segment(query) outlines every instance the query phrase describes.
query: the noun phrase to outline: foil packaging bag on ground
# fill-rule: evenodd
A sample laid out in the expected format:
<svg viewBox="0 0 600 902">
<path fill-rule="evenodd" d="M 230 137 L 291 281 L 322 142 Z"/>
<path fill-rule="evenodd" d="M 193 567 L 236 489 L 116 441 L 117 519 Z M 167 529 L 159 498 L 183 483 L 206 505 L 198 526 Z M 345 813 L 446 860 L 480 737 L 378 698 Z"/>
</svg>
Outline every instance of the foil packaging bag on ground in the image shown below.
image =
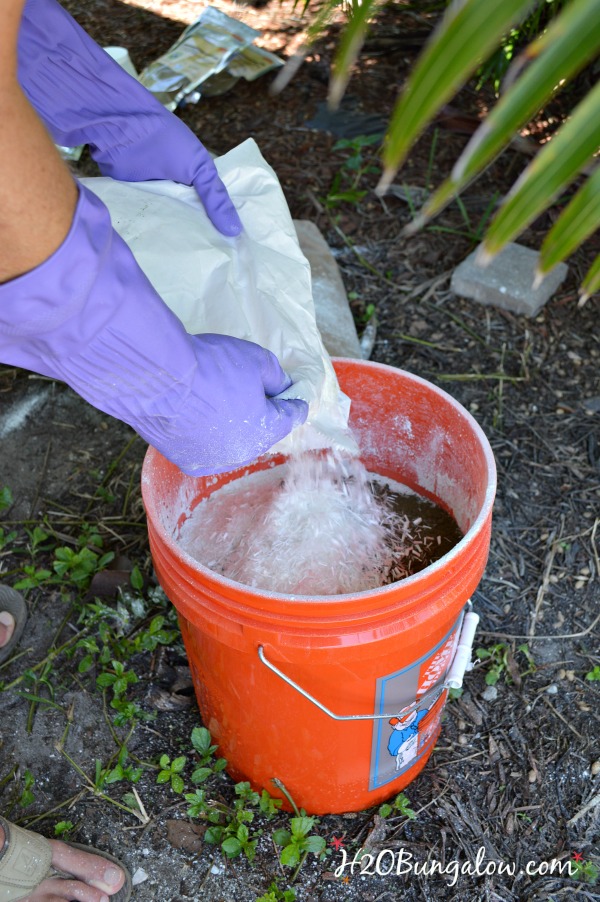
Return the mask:
<svg viewBox="0 0 600 902">
<path fill-rule="evenodd" d="M 291 216 L 276 175 L 263 158 L 255 142 L 250 139 L 214 161 L 243 222 L 244 232 L 236 238 L 223 237 L 211 224 L 194 188 L 167 181 L 135 183 L 121 182 L 106 178 L 88 178 L 81 181 L 102 199 L 110 211 L 114 227 L 129 246 L 154 287 L 190 333 L 221 333 L 252 341 L 272 350 L 295 383 L 282 397 L 301 397 L 310 404 L 307 423 L 274 447 L 274 451 L 304 450 L 334 447 L 356 453 L 356 445 L 347 427 L 350 400 L 340 392 L 335 373 L 317 327 L 311 288 L 310 266 L 300 250 Z"/>
<path fill-rule="evenodd" d="M 224 71 L 235 56 L 249 46 L 261 33 L 213 7 L 208 7 L 196 22 L 189 26 L 175 43 L 164 55 L 144 69 L 139 78 L 142 84 L 151 91 L 167 109 L 174 110 L 178 104 L 210 78 Z"/>
<path fill-rule="evenodd" d="M 217 96 L 228 91 L 242 78 L 248 81 L 253 81 L 270 71 L 283 66 L 283 62 L 274 54 L 253 45 L 249 45 L 239 53 L 232 58 L 223 71 L 212 76 L 202 82 L 201 93 L 203 97 Z"/>
</svg>

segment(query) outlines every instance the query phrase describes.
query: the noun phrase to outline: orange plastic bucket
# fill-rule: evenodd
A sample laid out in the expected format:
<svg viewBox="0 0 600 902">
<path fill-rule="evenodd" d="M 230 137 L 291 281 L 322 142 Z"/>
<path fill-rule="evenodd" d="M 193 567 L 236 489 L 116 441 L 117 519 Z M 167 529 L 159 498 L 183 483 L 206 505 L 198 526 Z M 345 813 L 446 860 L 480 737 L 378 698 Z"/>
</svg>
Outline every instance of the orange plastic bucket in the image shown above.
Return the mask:
<svg viewBox="0 0 600 902">
<path fill-rule="evenodd" d="M 271 778 L 280 778 L 298 805 L 315 814 L 365 809 L 400 791 L 423 769 L 438 736 L 449 671 L 458 644 L 465 608 L 483 573 L 488 554 L 496 469 L 489 444 L 475 420 L 449 395 L 418 377 L 394 368 L 369 362 L 342 359 L 334 361 L 341 388 L 352 400 L 350 420 L 367 469 L 426 493 L 453 514 L 465 537 L 439 561 L 404 581 L 359 594 L 312 597 L 281 595 L 249 588 L 215 574 L 182 551 L 176 539 L 181 525 L 200 501 L 230 480 L 274 464 L 271 455 L 235 472 L 204 478 L 190 478 L 150 447 L 143 465 L 142 486 L 154 566 L 161 585 L 177 609 L 202 718 L 227 761 L 229 774 L 278 795 Z"/>
</svg>

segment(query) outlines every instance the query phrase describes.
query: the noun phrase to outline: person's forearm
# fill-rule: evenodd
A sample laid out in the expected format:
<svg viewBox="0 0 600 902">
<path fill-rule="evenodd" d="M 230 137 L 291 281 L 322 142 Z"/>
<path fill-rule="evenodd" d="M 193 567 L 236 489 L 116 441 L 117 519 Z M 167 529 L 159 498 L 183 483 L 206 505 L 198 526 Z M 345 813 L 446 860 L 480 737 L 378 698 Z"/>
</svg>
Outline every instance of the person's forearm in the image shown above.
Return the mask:
<svg viewBox="0 0 600 902">
<path fill-rule="evenodd" d="M 56 0 L 28 0 L 24 5 L 18 42 L 18 79 L 27 97 L 39 114 L 56 144 L 70 146 L 87 144 L 103 175 L 123 181 L 166 179 L 194 186 L 212 222 L 219 231 L 228 236 L 237 236 L 242 230 L 241 221 L 216 170 L 214 162 L 195 134 L 176 116 L 164 108 L 154 95 L 128 74 L 98 46 Z"/>
<path fill-rule="evenodd" d="M 5 0 L 3 7 L 3 24 L 0 37 L 0 282 L 6 282 L 34 268 L 50 256 L 62 243 L 68 232 L 73 218 L 77 197 L 76 186 L 44 126 L 23 93 L 17 81 L 17 37 L 24 0 Z"/>
</svg>

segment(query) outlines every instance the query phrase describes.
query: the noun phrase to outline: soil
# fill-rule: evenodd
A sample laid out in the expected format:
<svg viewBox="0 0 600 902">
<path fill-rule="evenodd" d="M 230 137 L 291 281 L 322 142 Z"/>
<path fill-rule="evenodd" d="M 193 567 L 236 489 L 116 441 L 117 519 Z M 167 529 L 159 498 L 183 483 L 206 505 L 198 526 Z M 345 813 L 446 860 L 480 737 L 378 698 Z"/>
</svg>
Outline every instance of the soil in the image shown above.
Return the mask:
<svg viewBox="0 0 600 902">
<path fill-rule="evenodd" d="M 597 298 L 577 307 L 577 286 L 599 247 L 595 238 L 571 259 L 568 279 L 534 320 L 458 298 L 449 291 L 450 271 L 474 248 L 481 219 L 498 194 L 505 192 L 528 159 L 521 146 L 512 148 L 465 194 L 463 212 L 454 204 L 430 229 L 409 239 L 402 235 L 411 213 L 402 186 L 418 196 L 443 178 L 490 97 L 466 87 L 421 140 L 396 181 L 397 192 L 380 201 L 373 192 L 378 173 L 367 171 L 361 183 L 363 198 L 328 209 L 327 196 L 349 153 L 335 148 L 336 136 L 309 125 L 326 99 L 328 73 L 338 28 L 335 23 L 281 97 L 269 95 L 270 75 L 184 109 L 179 114 L 217 155 L 252 135 L 280 178 L 294 217 L 314 220 L 335 252 L 360 330 L 373 304 L 378 325 L 371 359 L 406 369 L 443 387 L 476 416 L 492 444 L 499 471 L 489 565 L 472 602 L 482 617 L 477 642 L 488 649 L 502 642 L 502 672 L 496 685 L 489 685 L 490 659 L 483 659 L 466 678 L 464 694 L 447 705 L 442 734 L 425 770 L 406 790 L 415 819 L 396 813 L 383 820 L 375 810 L 321 818 L 317 828 L 328 844 L 324 860 L 309 855 L 292 885 L 300 902 L 390 902 L 395 899 L 503 902 L 600 899 L 597 885 L 544 871 L 543 863 L 580 856 L 590 876 L 598 860 L 599 811 L 598 683 L 585 677 L 600 665 L 598 630 L 600 591 L 600 345 Z M 134 889 L 135 902 L 254 902 L 276 878 L 282 890 L 291 885 L 293 870 L 280 865 L 265 821 L 254 865 L 239 857 L 230 861 L 191 827 L 183 800 L 148 767 L 136 787 L 148 815 L 145 824 L 92 791 L 97 760 L 104 766 L 115 753 L 116 728 L 90 673 L 76 671 L 75 658 L 58 655 L 42 666 L 49 649 L 76 637 L 81 604 L 76 586 L 64 582 L 27 591 L 31 614 L 18 657 L 2 667 L 0 808 L 11 817 L 51 837 L 58 820 L 72 820 L 75 840 L 108 848 L 143 879 Z M 87 595 L 115 607 L 114 589 L 136 562 L 153 582 L 138 480 L 145 444 L 127 427 L 94 410 L 63 385 L 5 367 L 0 370 L 1 485 L 11 488 L 14 503 L 1 513 L 5 544 L 0 556 L 3 582 L 14 583 L 32 563 L 34 526 L 44 526 L 63 545 L 74 548 L 93 529 L 120 558 Z M 152 651 L 140 650 L 128 664 L 140 679 L 129 695 L 156 719 L 138 725 L 128 745 L 133 756 L 156 767 L 160 755 L 193 757 L 189 734 L 200 722 L 181 644 L 177 639 Z M 397 6 L 386 11 L 358 65 L 346 103 L 354 117 L 386 117 L 433 21 L 426 15 Z M 138 70 L 165 51 L 200 11 L 196 2 L 149 0 L 131 6 L 112 0 L 69 0 L 64 4 L 102 45 L 126 45 Z M 343 853 L 333 845 L 341 837 L 350 856 L 360 847 L 401 852 L 419 862 L 464 863 L 486 856 L 479 873 L 428 875 L 408 867 L 403 875 L 334 875 Z M 262 31 L 261 45 L 286 57 L 299 45 L 305 25 L 299 6 L 273 0 L 257 7 L 220 1 L 216 6 Z M 554 214 L 541 217 L 519 241 L 535 249 Z M 233 783 L 222 774 L 211 782 L 213 794 L 231 801 Z M 28 770 L 34 776 L 33 801 L 16 806 Z M 543 117 L 531 127 L 529 141 L 545 137 Z M 51 562 L 42 543 L 35 553 L 36 568 Z M 53 703 L 38 704 L 30 723 L 31 700 L 24 691 Z M 119 802 L 125 784 L 114 784 L 105 793 Z M 93 174 L 93 164 L 84 157 L 78 171 Z"/>
</svg>

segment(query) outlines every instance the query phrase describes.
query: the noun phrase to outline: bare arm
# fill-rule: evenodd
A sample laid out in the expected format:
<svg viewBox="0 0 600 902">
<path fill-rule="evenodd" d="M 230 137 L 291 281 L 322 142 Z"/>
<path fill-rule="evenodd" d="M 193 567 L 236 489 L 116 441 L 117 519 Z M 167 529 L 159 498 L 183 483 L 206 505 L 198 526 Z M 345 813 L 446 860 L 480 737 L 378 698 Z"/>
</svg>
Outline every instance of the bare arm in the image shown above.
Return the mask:
<svg viewBox="0 0 600 902">
<path fill-rule="evenodd" d="M 36 267 L 57 250 L 69 231 L 75 209 L 77 194 L 75 183 L 46 130 L 21 90 L 17 78 L 17 40 L 20 20 L 25 0 L 4 0 L 0 38 L 0 282 L 6 282 Z"/>
</svg>

